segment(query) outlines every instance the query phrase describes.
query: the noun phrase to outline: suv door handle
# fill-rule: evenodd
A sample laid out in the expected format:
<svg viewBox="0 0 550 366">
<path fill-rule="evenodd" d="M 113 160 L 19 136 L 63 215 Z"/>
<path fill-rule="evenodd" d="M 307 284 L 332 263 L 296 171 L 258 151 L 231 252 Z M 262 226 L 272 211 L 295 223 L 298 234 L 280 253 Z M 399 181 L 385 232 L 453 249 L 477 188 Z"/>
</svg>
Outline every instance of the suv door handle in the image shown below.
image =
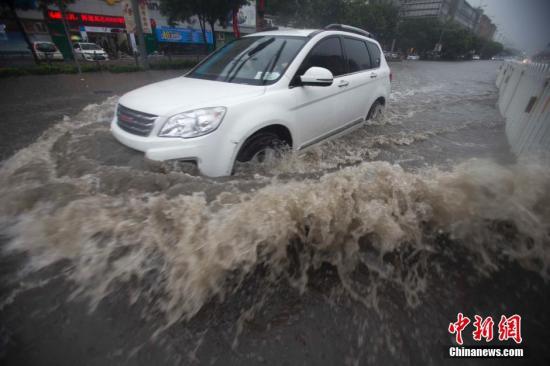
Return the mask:
<svg viewBox="0 0 550 366">
<path fill-rule="evenodd" d="M 347 87 L 349 84 L 349 82 L 345 80 L 341 80 L 338 85 L 338 87 Z"/>
<path fill-rule="evenodd" d="M 377 74 L 373 72 L 373 73 L 370 74 L 370 78 L 373 79 L 377 77 Z"/>
</svg>

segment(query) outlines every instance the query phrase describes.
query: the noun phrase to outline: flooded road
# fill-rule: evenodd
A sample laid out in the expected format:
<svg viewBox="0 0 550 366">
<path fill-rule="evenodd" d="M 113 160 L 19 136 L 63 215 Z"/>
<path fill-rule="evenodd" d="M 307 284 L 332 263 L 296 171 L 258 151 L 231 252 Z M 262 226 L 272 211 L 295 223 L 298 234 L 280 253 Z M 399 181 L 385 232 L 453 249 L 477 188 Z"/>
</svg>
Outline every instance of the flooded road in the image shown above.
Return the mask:
<svg viewBox="0 0 550 366">
<path fill-rule="evenodd" d="M 495 107 L 497 97 L 494 82 L 498 65 L 491 62 L 407 62 L 392 65 L 395 81 L 385 117 L 342 137 L 264 166 L 240 164 L 232 177 L 213 179 L 199 176 L 193 166 L 177 163 L 153 163 L 116 142 L 108 132 L 117 97 L 89 106 L 53 126 L 37 141 L 3 162 L 0 172 L 0 222 L 3 241 L 0 345 L 8 364 L 119 364 L 320 365 L 381 363 L 398 364 L 445 364 L 445 349 L 454 339 L 446 330 L 458 312 L 483 315 L 520 314 L 530 362 L 541 363 L 548 359 L 549 289 L 550 169 L 540 161 L 515 161 L 505 140 L 504 124 Z M 500 364 L 499 360 L 480 360 L 479 364 Z"/>
</svg>

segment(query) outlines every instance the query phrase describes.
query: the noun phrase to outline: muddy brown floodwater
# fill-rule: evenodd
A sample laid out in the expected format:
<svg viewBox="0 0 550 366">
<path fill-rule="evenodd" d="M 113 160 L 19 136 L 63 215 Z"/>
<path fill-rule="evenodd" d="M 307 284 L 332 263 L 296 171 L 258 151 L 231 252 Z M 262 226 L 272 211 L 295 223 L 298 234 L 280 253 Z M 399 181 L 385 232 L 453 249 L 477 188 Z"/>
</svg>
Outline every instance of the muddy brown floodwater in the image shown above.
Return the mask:
<svg viewBox="0 0 550 366">
<path fill-rule="evenodd" d="M 545 364 L 549 359 L 550 195 L 549 163 L 535 159 L 514 160 L 504 136 L 504 124 L 495 107 L 497 94 L 494 81 L 498 64 L 490 62 L 443 63 L 407 62 L 392 65 L 396 79 L 384 119 L 370 122 L 349 136 L 329 141 L 299 155 L 289 154 L 267 165 L 240 164 L 232 177 L 213 179 L 200 176 L 194 168 L 183 163 L 152 163 L 116 142 L 108 132 L 117 97 L 111 97 L 62 119 L 37 140 L 3 162 L 0 171 L 0 228 L 2 236 L 0 357 L 12 365 L 199 364 L 234 365 L 433 364 L 446 364 L 446 348 L 454 339 L 446 330 L 459 312 L 489 316 L 521 314 L 526 363 Z M 496 360 L 462 360 L 468 364 L 502 364 Z"/>
</svg>

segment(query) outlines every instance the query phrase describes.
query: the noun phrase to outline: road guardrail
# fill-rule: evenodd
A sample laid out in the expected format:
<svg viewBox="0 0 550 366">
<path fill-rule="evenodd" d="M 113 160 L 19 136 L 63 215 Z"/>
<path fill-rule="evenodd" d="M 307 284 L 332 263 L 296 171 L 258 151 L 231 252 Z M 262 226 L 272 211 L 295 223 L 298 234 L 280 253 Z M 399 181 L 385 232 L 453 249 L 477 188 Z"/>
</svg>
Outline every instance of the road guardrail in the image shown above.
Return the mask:
<svg viewBox="0 0 550 366">
<path fill-rule="evenodd" d="M 499 90 L 498 107 L 501 114 L 506 120 L 506 134 L 512 150 L 518 156 L 542 153 L 546 156 L 550 150 L 550 64 L 507 62 L 500 66 L 496 81 L 496 85 Z"/>
</svg>

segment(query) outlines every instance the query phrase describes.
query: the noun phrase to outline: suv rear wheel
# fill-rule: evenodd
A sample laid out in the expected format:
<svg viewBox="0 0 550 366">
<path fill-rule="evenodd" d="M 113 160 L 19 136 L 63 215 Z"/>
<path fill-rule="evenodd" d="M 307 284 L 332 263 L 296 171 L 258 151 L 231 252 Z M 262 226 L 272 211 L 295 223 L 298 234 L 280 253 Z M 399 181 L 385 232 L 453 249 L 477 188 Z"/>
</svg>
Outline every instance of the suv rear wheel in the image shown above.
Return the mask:
<svg viewBox="0 0 550 366">
<path fill-rule="evenodd" d="M 378 122 L 383 118 L 385 106 L 384 105 L 380 100 L 377 100 L 372 106 L 367 116 L 367 120 Z"/>
</svg>

